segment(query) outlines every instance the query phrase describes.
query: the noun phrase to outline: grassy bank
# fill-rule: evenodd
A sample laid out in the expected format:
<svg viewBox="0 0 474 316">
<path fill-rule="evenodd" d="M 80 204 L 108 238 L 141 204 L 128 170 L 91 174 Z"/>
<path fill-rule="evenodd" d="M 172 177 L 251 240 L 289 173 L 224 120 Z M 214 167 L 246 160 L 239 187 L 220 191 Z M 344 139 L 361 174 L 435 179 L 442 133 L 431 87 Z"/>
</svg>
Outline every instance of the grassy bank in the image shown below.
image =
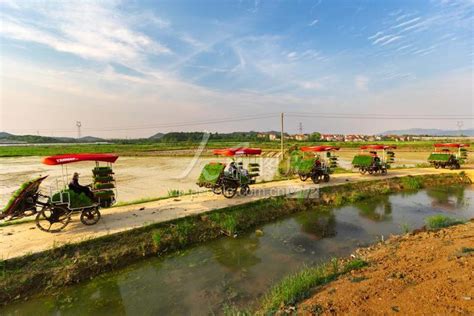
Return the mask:
<svg viewBox="0 0 474 316">
<path fill-rule="evenodd" d="M 4 146 L 0 147 L 0 157 L 39 156 L 45 156 L 70 153 L 114 153 L 126 156 L 139 156 L 156 155 L 162 152 L 177 150 L 190 151 L 196 150 L 200 144 L 199 142 L 184 142 L 161 142 L 142 144 L 66 144 L 43 145 L 27 146 Z M 434 141 L 397 142 L 391 141 L 384 141 L 383 143 L 388 145 L 392 144 L 403 150 L 432 150 Z M 208 149 L 242 146 L 242 142 L 216 141 L 212 141 L 207 144 Z M 259 147 L 268 150 L 280 151 L 280 142 L 252 142 L 248 146 Z M 336 146 L 340 146 L 344 148 L 357 148 L 362 144 L 358 142 L 318 142 L 318 143 Z M 314 142 L 286 142 L 285 147 L 314 145 Z M 191 151 L 182 155 L 193 155 Z M 363 144 L 377 143 L 375 142 L 367 142 Z"/>
<path fill-rule="evenodd" d="M 61 287 L 87 280 L 101 273 L 121 268 L 131 263 L 146 257 L 163 255 L 189 246 L 225 236 L 230 236 L 257 226 L 294 213 L 309 209 L 323 211 L 329 207 L 357 201 L 377 195 L 406 190 L 414 190 L 427 187 L 468 183 L 471 181 L 461 173 L 395 178 L 346 184 L 320 189 L 320 199 L 305 199 L 303 194 L 295 198 L 278 197 L 261 200 L 244 205 L 217 210 L 201 215 L 155 224 L 132 230 L 64 246 L 39 253 L 0 262 L 0 303 L 4 304 L 17 299 L 23 299 L 36 293 L 48 293 L 59 291 Z"/>
<path fill-rule="evenodd" d="M 274 285 L 260 301 L 257 306 L 256 312 L 251 312 L 245 311 L 244 314 L 252 314 L 265 315 L 279 313 L 294 313 L 298 312 L 316 314 L 320 314 L 324 309 L 318 305 L 311 306 L 311 310 L 305 305 L 301 311 L 300 303 L 315 293 L 318 287 L 325 285 L 335 280 L 339 277 L 349 272 L 363 268 L 369 265 L 369 262 L 361 258 L 347 259 L 341 259 L 333 258 L 331 261 L 313 266 L 305 267 L 298 271 L 292 274 L 287 276 Z M 437 230 L 452 226 L 467 223 L 464 221 L 459 221 L 444 215 L 431 216 L 426 218 L 426 225 L 423 229 L 418 229 L 409 236 L 416 235 L 426 231 Z M 354 283 L 359 283 L 367 278 L 363 276 L 354 276 L 350 281 Z M 467 247 L 463 247 L 460 252 L 461 254 L 471 253 L 474 249 Z M 383 242 L 376 245 L 380 247 L 383 246 Z"/>
</svg>

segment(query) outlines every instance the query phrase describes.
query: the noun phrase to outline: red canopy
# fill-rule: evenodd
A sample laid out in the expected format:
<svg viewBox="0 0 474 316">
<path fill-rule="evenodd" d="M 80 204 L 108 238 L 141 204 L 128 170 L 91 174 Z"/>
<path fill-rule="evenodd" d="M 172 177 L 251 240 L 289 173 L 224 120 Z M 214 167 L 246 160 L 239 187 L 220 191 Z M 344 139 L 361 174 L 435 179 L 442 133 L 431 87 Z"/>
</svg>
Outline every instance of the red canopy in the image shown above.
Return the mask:
<svg viewBox="0 0 474 316">
<path fill-rule="evenodd" d="M 322 152 L 335 150 L 339 150 L 340 148 L 341 147 L 329 146 L 303 146 L 302 148 L 301 146 L 301 151 L 306 152 Z"/>
<path fill-rule="evenodd" d="M 396 148 L 398 147 L 391 145 L 381 145 L 375 144 L 373 145 L 364 145 L 359 148 L 363 150 L 369 149 L 374 150 L 397 149 Z"/>
<path fill-rule="evenodd" d="M 94 161 L 107 162 L 114 163 L 118 159 L 118 155 L 112 154 L 66 154 L 62 155 L 57 155 L 43 158 L 42 162 L 47 165 L 59 165 L 76 162 L 85 161 Z"/>
<path fill-rule="evenodd" d="M 450 143 L 438 143 L 433 145 L 436 147 L 439 148 L 443 147 L 452 148 L 470 147 L 470 145 L 468 144 Z"/>
<path fill-rule="evenodd" d="M 240 148 L 235 148 L 217 149 L 212 152 L 216 155 L 229 156 L 229 157 L 237 155 L 260 155 L 262 151 L 261 149 L 257 148 L 249 148 L 244 147 Z"/>
</svg>

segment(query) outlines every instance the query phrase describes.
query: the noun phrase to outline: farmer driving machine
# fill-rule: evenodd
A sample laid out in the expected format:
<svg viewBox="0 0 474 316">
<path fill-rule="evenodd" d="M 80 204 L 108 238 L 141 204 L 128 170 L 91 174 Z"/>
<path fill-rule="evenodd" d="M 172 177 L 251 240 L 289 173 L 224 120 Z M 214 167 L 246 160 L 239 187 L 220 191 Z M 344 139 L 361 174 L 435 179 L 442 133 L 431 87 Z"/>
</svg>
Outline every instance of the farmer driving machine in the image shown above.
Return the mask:
<svg viewBox="0 0 474 316">
<path fill-rule="evenodd" d="M 253 148 L 230 148 L 214 150 L 214 154 L 218 156 L 228 157 L 233 160 L 228 164 L 217 162 L 212 162 L 205 165 L 197 182 L 198 186 L 211 189 L 214 194 L 218 195 L 223 194 L 225 198 L 230 198 L 234 197 L 240 188 L 240 195 L 248 195 L 250 192 L 250 185 L 255 183 L 256 179 L 259 175 L 260 168 L 256 158 L 261 154 L 261 149 Z M 244 168 L 244 158 L 248 158 L 247 166 L 248 170 Z"/>
<path fill-rule="evenodd" d="M 40 185 L 48 176 L 41 177 L 25 182 L 12 196 L 6 207 L 0 215 L 0 219 L 9 221 L 26 217 L 36 215 L 36 226 L 41 230 L 47 232 L 58 232 L 66 227 L 70 223 L 73 213 L 80 213 L 80 220 L 85 225 L 94 225 L 101 219 L 100 207 L 107 207 L 111 205 L 115 202 L 115 183 L 111 166 L 113 162 L 117 161 L 118 156 L 110 154 L 75 154 L 73 155 L 62 155 L 47 157 L 43 159 L 43 163 L 49 165 L 61 165 L 64 188 L 58 192 L 48 195 L 40 193 Z M 83 193 L 79 193 L 67 188 L 65 179 L 68 179 L 67 168 L 66 164 L 82 161 L 96 161 L 96 166 L 93 170 L 94 183 L 91 185 L 93 197 L 92 199 Z M 106 162 L 108 166 L 99 166 L 99 162 Z"/>
<path fill-rule="evenodd" d="M 365 145 L 360 147 L 361 153 L 353 158 L 352 164 L 354 168 L 357 168 L 361 174 L 369 173 L 370 174 L 386 174 L 391 165 L 394 161 L 395 157 L 394 149 L 396 149 L 396 146 L 384 145 Z M 378 154 L 381 153 L 381 156 Z"/>
<path fill-rule="evenodd" d="M 439 168 L 460 169 L 460 165 L 464 163 L 467 159 L 468 152 L 466 147 L 470 146 L 469 144 L 447 143 L 439 143 L 434 145 L 435 149 L 428 158 L 429 163 L 437 169 Z"/>
<path fill-rule="evenodd" d="M 331 146 L 306 146 L 294 151 L 291 154 L 290 166 L 293 173 L 298 175 L 301 180 L 306 181 L 309 177 L 316 184 L 322 181 L 329 182 L 330 178 L 331 170 L 337 167 L 338 157 L 333 153 L 341 148 L 337 147 Z"/>
</svg>

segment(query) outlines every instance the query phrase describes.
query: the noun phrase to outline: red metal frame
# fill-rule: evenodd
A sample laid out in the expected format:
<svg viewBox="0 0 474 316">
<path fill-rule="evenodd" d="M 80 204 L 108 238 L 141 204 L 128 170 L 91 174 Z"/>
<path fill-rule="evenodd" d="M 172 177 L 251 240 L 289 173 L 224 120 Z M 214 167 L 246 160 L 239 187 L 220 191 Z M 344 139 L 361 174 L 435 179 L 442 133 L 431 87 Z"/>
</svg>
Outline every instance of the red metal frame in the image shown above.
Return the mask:
<svg viewBox="0 0 474 316">
<path fill-rule="evenodd" d="M 66 154 L 62 155 L 57 155 L 43 158 L 42 163 L 48 165 L 60 165 L 77 162 L 84 161 L 89 161 L 104 162 L 113 163 L 117 160 L 119 156 L 114 154 Z"/>
<path fill-rule="evenodd" d="M 216 149 L 212 152 L 216 155 L 226 156 L 228 157 L 239 156 L 246 155 L 244 156 L 260 155 L 263 151 L 259 148 L 252 148 L 243 147 L 239 148 L 234 148 Z"/>
<path fill-rule="evenodd" d="M 306 152 L 322 152 L 339 150 L 340 148 L 341 147 L 331 146 L 303 146 L 302 148 L 301 146 L 301 151 Z"/>
</svg>

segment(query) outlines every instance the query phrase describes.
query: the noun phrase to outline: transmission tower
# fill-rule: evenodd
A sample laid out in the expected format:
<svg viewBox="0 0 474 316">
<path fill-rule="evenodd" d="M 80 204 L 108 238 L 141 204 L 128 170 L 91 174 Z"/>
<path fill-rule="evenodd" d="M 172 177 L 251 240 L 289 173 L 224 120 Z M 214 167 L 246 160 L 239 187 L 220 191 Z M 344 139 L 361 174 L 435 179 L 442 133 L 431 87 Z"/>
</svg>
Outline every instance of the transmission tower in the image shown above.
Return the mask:
<svg viewBox="0 0 474 316">
<path fill-rule="evenodd" d="M 298 126 L 299 134 L 303 134 L 303 126 L 302 122 L 299 122 L 299 128 Z"/>
<path fill-rule="evenodd" d="M 77 138 L 81 138 L 81 129 L 82 123 L 80 121 L 76 121 L 77 133 Z"/>
</svg>

